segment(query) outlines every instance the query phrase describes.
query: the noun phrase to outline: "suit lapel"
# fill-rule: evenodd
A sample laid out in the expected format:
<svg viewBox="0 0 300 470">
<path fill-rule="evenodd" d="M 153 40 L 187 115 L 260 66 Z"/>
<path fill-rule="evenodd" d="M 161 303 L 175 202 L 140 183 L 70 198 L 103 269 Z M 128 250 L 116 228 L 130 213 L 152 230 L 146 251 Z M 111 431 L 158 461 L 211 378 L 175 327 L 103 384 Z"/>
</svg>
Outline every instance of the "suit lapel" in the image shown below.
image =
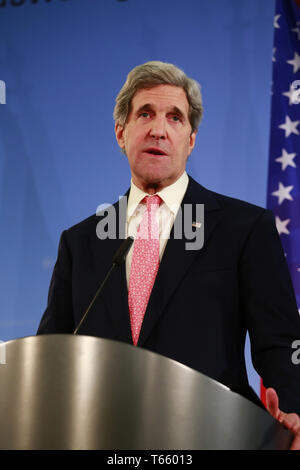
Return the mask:
<svg viewBox="0 0 300 470">
<path fill-rule="evenodd" d="M 201 252 L 201 250 L 186 250 L 186 243 L 190 241 L 185 237 L 183 227 L 182 232 L 183 236 L 182 239 L 174 239 L 174 226 L 168 241 L 166 247 L 152 291 L 144 318 L 138 344 L 140 347 L 144 344 L 158 320 L 168 302 L 194 260 Z M 205 246 L 219 218 L 221 212 L 217 202 L 210 192 L 190 178 L 189 186 L 182 202 L 182 207 L 186 204 L 191 204 L 194 214 L 195 212 L 196 204 L 204 204 L 204 246 Z M 194 218 L 193 221 L 198 222 Z"/>
<path fill-rule="evenodd" d="M 121 263 L 123 265 L 115 267 L 108 281 L 101 294 L 101 297 L 104 301 L 108 311 L 116 333 L 117 339 L 121 341 L 132 342 L 128 306 L 128 298 L 126 278 L 125 263 Z M 110 267 L 114 255 L 124 240 L 124 234 L 123 227 L 125 226 L 124 213 L 120 219 L 120 202 L 113 206 L 116 212 L 116 239 L 109 238 L 101 240 L 93 235 L 93 251 L 95 258 L 95 269 L 100 283 L 104 278 Z M 102 217 L 96 217 L 97 224 Z M 127 199 L 128 191 L 124 197 Z M 122 228 L 121 232 L 118 228 Z"/>
</svg>

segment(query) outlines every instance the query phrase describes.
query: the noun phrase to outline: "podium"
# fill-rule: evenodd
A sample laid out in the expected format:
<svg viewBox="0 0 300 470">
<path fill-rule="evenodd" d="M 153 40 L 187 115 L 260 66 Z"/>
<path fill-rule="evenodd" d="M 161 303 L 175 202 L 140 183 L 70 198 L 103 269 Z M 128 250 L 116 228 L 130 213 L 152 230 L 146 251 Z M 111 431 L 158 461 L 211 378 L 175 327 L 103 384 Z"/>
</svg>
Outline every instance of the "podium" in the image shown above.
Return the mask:
<svg viewBox="0 0 300 470">
<path fill-rule="evenodd" d="M 125 450 L 244 449 L 287 449 L 293 436 L 263 409 L 217 382 L 177 362 L 149 351 L 120 342 L 87 336 L 59 335 L 44 335 L 9 341 L 1 345 L 5 350 L 5 364 L 0 364 L 0 449 L 37 450 L 79 449 Z"/>
</svg>

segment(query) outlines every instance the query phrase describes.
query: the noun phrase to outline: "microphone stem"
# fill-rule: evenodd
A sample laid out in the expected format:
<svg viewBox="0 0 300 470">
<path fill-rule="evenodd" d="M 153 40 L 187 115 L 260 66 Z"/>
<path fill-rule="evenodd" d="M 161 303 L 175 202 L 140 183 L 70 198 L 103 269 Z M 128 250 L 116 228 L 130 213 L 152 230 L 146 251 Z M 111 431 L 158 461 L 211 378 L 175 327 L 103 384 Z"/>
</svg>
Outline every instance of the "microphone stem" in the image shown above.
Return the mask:
<svg viewBox="0 0 300 470">
<path fill-rule="evenodd" d="M 93 305 L 102 289 L 110 275 L 111 275 L 111 273 L 117 264 L 115 263 L 113 263 L 110 268 L 105 278 L 99 287 L 94 297 L 88 307 L 85 313 L 81 319 L 81 320 L 76 328 L 73 333 L 73 335 L 76 335 L 78 331 L 86 317 L 89 311 Z"/>
</svg>

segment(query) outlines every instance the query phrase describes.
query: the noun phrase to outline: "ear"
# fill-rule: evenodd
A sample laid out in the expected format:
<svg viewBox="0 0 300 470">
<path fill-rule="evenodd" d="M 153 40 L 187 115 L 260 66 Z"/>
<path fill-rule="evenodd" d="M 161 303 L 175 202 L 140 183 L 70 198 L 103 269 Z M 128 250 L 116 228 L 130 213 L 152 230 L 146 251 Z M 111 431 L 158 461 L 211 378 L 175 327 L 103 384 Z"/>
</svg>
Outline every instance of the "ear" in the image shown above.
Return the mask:
<svg viewBox="0 0 300 470">
<path fill-rule="evenodd" d="M 191 153 L 195 145 L 196 141 L 196 136 L 197 132 L 195 131 L 193 131 L 190 136 L 189 141 L 189 154 Z"/>
<path fill-rule="evenodd" d="M 115 131 L 116 139 L 118 143 L 118 144 L 123 151 L 125 148 L 124 130 L 124 127 L 122 126 L 117 122 L 116 121 L 115 127 Z"/>
</svg>

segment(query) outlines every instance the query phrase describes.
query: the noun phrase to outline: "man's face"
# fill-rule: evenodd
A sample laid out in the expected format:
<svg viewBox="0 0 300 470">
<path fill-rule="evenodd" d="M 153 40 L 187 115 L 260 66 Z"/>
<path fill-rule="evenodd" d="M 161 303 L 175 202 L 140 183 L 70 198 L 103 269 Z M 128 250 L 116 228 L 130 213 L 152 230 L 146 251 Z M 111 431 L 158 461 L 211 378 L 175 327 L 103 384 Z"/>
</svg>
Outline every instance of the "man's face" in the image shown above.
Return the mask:
<svg viewBox="0 0 300 470">
<path fill-rule="evenodd" d="M 187 159 L 195 145 L 196 133 L 192 131 L 188 116 L 189 106 L 185 92 L 182 88 L 169 85 L 159 85 L 149 89 L 141 89 L 134 95 L 131 105 L 131 111 L 124 128 L 117 123 L 115 128 L 117 141 L 122 149 L 126 152 L 131 170 L 133 182 L 140 188 L 147 192 L 155 192 L 175 182 L 181 175 L 185 169 Z"/>
</svg>

